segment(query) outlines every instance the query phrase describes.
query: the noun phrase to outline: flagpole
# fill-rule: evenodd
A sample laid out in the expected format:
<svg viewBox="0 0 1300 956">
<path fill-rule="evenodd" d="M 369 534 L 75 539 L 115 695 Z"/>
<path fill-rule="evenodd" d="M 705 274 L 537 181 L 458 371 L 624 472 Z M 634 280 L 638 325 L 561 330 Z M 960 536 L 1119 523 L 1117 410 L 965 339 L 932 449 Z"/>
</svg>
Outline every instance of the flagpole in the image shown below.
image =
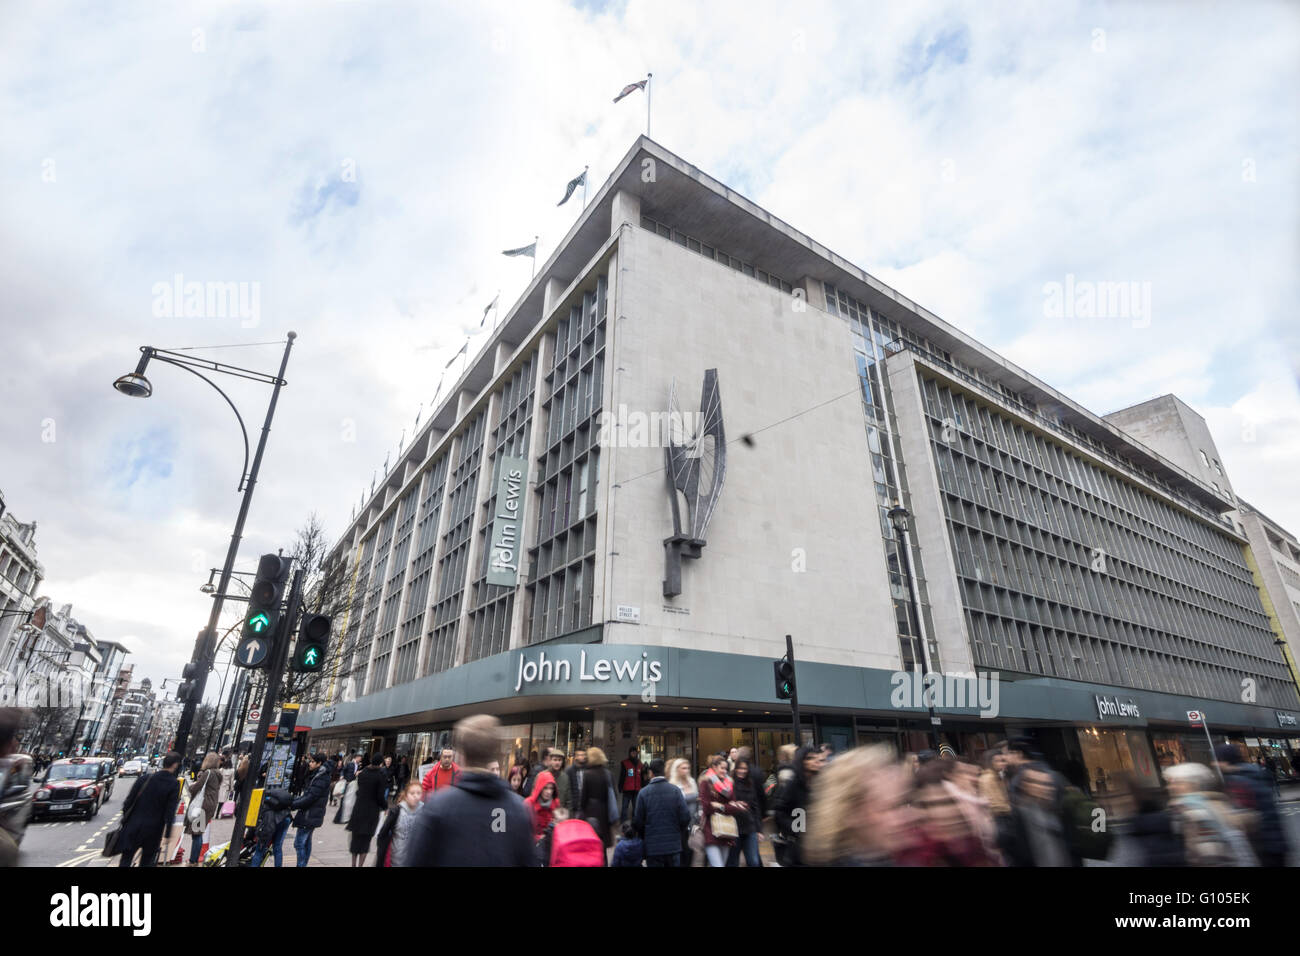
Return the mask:
<svg viewBox="0 0 1300 956">
<path fill-rule="evenodd" d="M 531 259 L 532 259 L 532 269 L 530 275 L 530 280 L 535 277 L 535 273 L 537 252 L 537 244 L 539 236 L 535 235 L 535 237 Z"/>
<path fill-rule="evenodd" d="M 647 97 L 647 117 L 646 136 L 650 139 L 651 133 L 651 87 L 652 73 L 648 73 L 646 89 Z"/>
<path fill-rule="evenodd" d="M 499 322 L 499 299 L 500 291 L 498 290 L 494 299 L 493 309 L 494 311 L 494 331 Z"/>
<path fill-rule="evenodd" d="M 583 183 L 584 196 L 583 197 L 583 204 L 584 210 L 587 203 L 587 198 L 588 194 L 587 189 L 587 173 L 590 166 L 584 166 Z"/>
</svg>

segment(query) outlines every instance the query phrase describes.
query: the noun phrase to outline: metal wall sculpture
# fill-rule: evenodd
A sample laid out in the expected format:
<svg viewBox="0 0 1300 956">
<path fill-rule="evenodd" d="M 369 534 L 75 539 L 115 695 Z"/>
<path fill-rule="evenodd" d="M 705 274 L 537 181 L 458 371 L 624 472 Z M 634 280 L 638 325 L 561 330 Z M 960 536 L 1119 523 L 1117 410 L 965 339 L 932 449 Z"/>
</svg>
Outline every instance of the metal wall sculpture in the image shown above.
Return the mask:
<svg viewBox="0 0 1300 956">
<path fill-rule="evenodd" d="M 706 542 L 705 535 L 723 486 L 726 472 L 726 445 L 716 368 L 704 372 L 699 414 L 690 426 L 678 407 L 675 380 L 670 392 L 669 406 L 672 434 L 666 446 L 666 470 L 672 507 L 674 531 L 672 536 L 664 540 L 665 560 L 664 597 L 673 597 L 682 593 L 681 570 L 683 558 L 698 559 Z"/>
</svg>

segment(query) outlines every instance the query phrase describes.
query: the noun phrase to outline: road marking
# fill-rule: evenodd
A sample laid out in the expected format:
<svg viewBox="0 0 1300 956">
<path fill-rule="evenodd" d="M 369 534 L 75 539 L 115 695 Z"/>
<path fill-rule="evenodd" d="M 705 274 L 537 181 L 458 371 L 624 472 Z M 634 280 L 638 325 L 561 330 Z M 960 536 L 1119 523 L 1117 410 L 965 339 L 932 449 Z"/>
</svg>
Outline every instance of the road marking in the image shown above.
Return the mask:
<svg viewBox="0 0 1300 956">
<path fill-rule="evenodd" d="M 67 867 L 76 866 L 86 862 L 98 855 L 99 851 L 95 850 L 72 858 L 56 865 L 59 867 Z"/>
</svg>

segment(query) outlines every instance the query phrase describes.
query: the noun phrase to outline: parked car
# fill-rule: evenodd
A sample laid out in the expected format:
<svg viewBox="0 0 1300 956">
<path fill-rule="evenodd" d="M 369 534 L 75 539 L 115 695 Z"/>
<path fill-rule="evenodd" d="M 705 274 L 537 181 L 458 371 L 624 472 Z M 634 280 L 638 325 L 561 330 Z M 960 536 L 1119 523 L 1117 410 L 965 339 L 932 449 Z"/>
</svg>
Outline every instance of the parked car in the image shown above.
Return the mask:
<svg viewBox="0 0 1300 956">
<path fill-rule="evenodd" d="M 144 772 L 146 765 L 145 760 L 134 758 L 124 762 L 119 772 L 119 776 L 137 776 Z"/>
<path fill-rule="evenodd" d="M 0 761 L 0 824 L 13 838 L 16 844 L 21 844 L 32 810 L 34 793 L 36 788 L 32 781 L 35 766 L 32 758 L 24 754 L 16 754 Z"/>
<path fill-rule="evenodd" d="M 95 816 L 110 796 L 113 778 L 110 764 L 96 758 L 77 757 L 55 761 L 50 767 L 44 782 L 33 798 L 32 819 L 37 820 L 52 816 L 68 816 L 80 813 L 89 818 Z"/>
</svg>

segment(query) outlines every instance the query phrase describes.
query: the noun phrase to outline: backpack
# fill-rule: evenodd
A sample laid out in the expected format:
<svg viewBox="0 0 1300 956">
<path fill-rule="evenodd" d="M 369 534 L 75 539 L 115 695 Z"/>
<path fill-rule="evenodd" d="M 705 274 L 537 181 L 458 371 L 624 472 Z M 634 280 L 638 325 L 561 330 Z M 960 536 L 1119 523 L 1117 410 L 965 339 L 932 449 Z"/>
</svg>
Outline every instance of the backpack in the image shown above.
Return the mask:
<svg viewBox="0 0 1300 956">
<path fill-rule="evenodd" d="M 1068 787 L 1062 800 L 1063 820 L 1070 849 L 1078 856 L 1088 859 L 1105 860 L 1108 856 L 1112 841 L 1112 835 L 1107 827 L 1096 831 L 1093 825 L 1098 804 L 1084 792 L 1075 787 Z M 1105 817 L 1099 817 L 1104 823 L 1108 822 Z"/>
<path fill-rule="evenodd" d="M 550 840 L 551 844 L 549 865 L 553 867 L 601 867 L 606 865 L 605 847 L 593 828 L 583 820 L 567 820 L 557 824 L 553 828 Z"/>
</svg>

